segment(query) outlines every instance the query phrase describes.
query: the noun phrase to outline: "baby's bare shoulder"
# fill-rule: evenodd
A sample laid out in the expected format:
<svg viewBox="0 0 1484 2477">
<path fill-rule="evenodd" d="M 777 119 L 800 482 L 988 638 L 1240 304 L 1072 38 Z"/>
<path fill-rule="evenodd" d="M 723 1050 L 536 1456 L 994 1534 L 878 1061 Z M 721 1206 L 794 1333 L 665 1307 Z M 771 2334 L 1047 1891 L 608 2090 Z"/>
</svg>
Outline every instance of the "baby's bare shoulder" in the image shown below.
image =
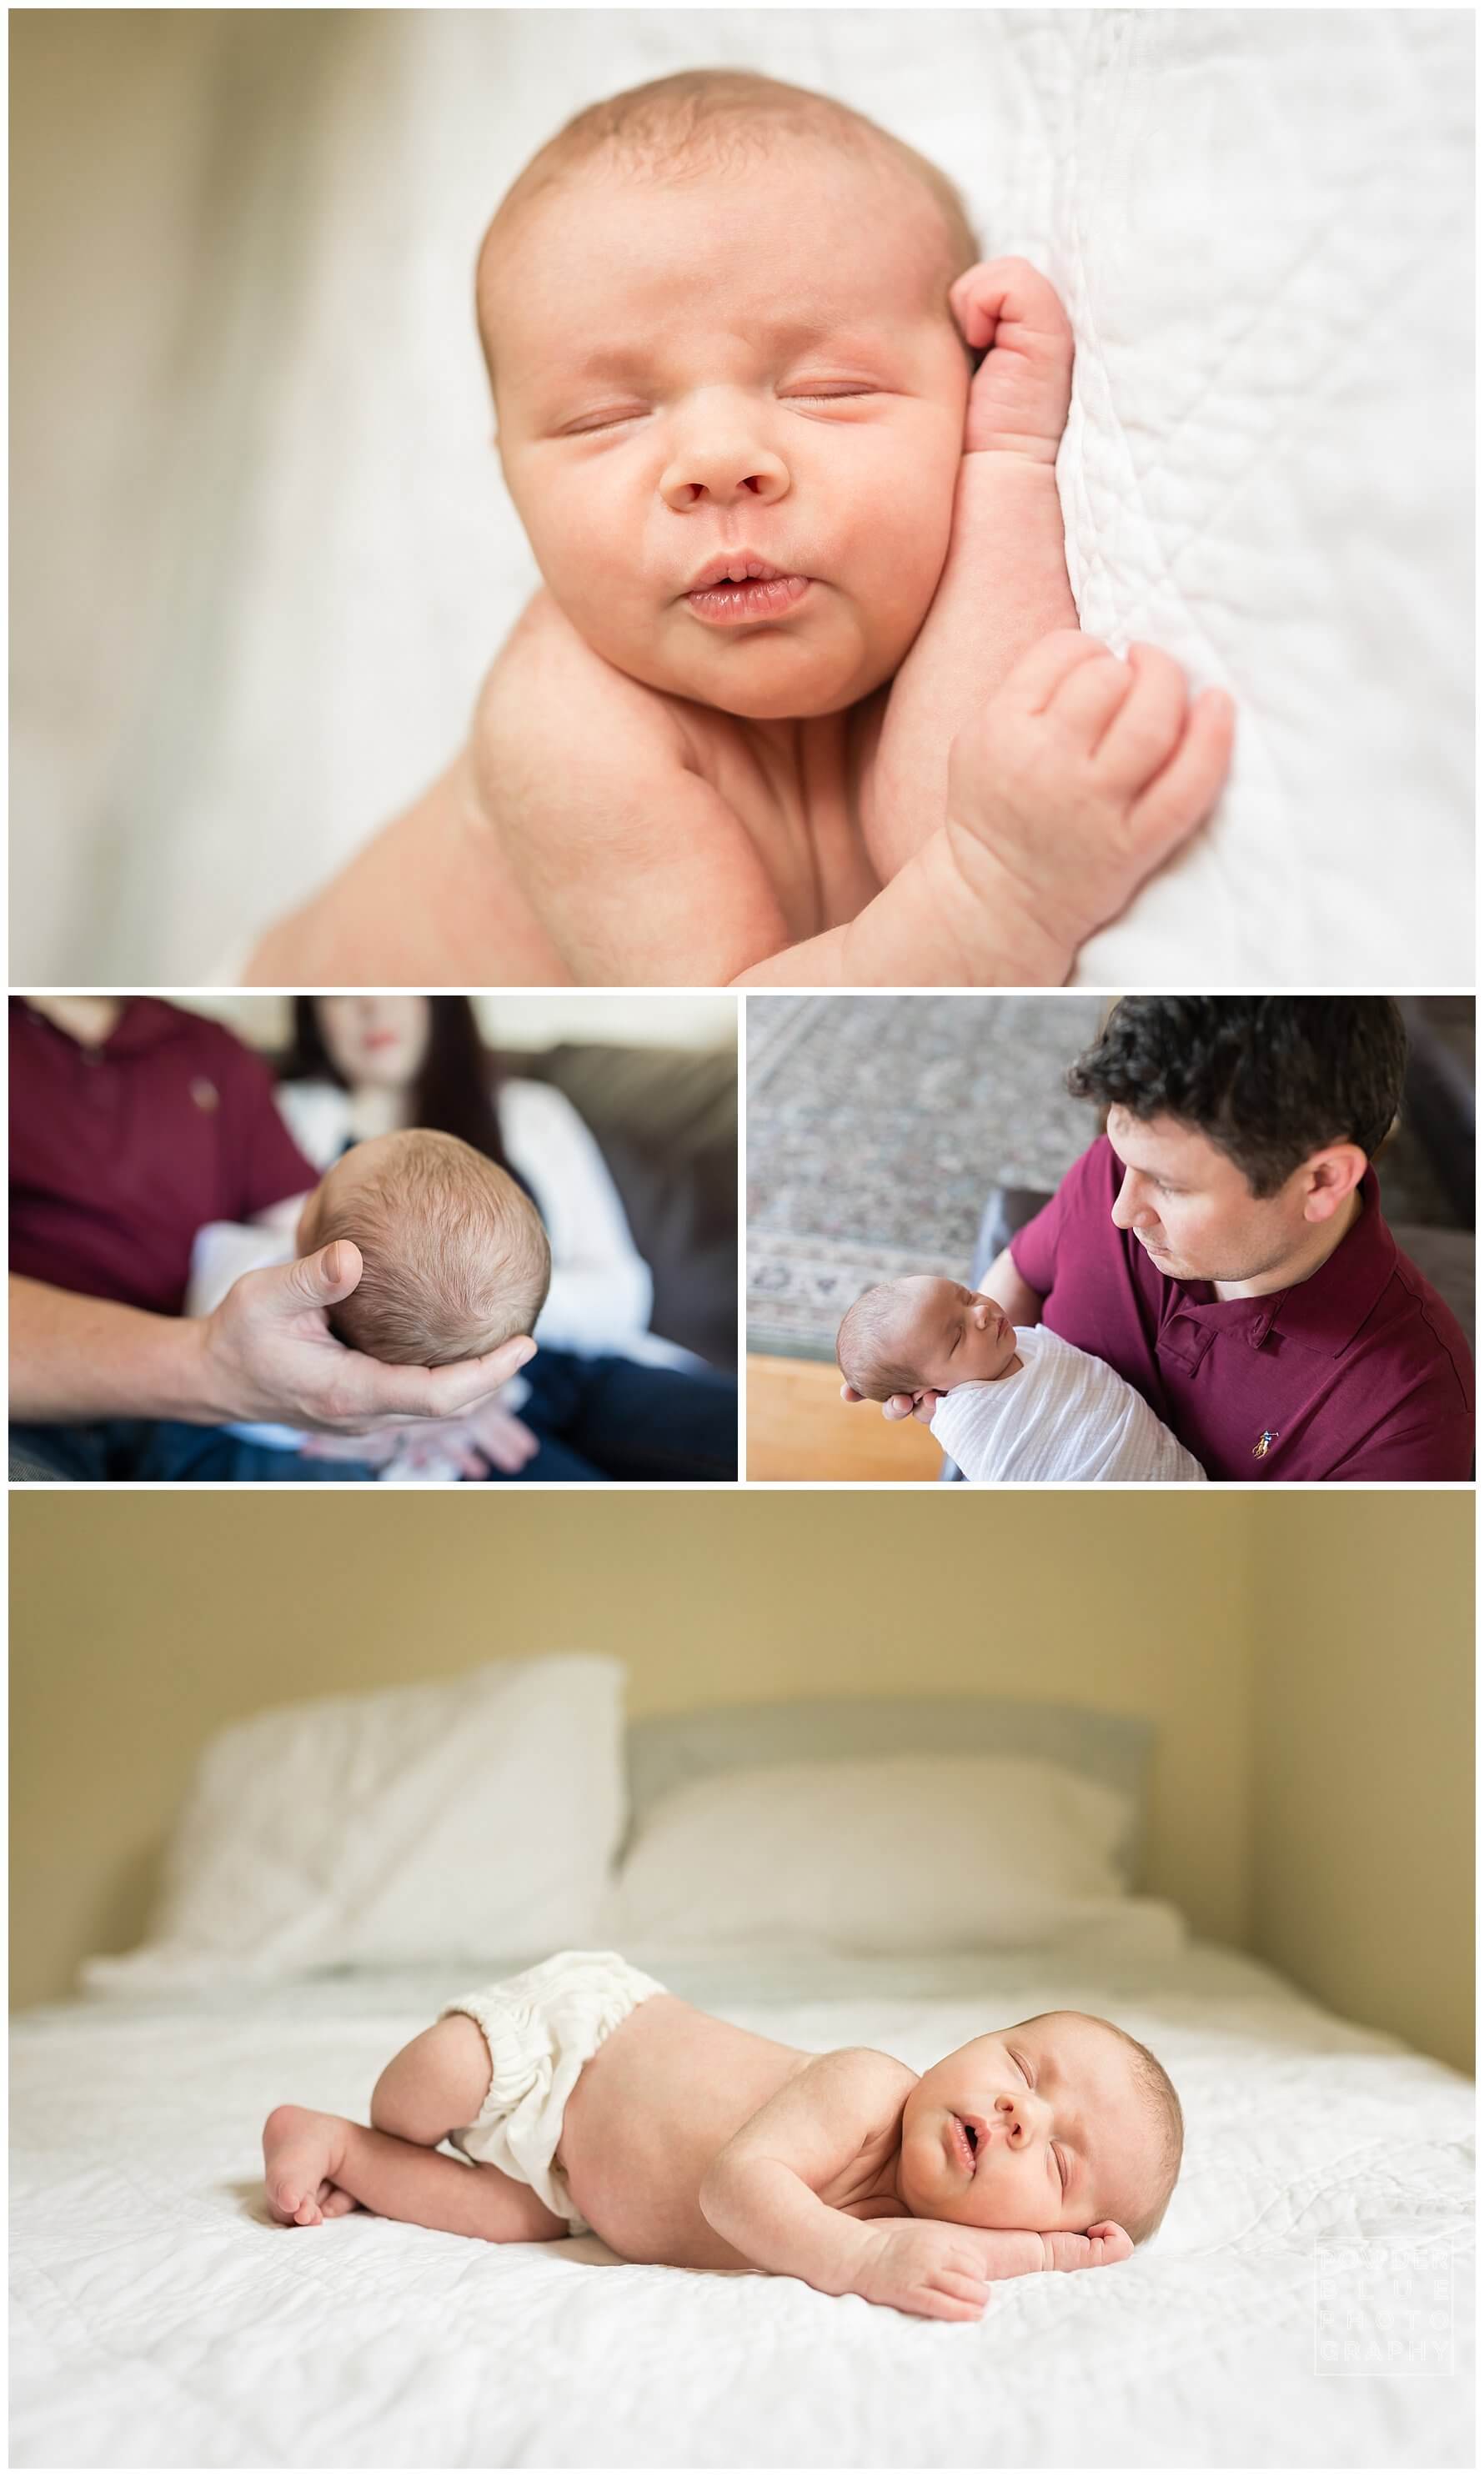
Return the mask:
<svg viewBox="0 0 1484 2477">
<path fill-rule="evenodd" d="M 482 791 L 511 785 L 512 771 L 529 765 L 544 769 L 559 756 L 566 770 L 576 761 L 628 769 L 636 757 L 685 763 L 688 750 L 673 700 L 620 672 L 595 653 L 543 589 L 533 596 L 484 682 L 474 715 L 473 750 Z"/>
</svg>

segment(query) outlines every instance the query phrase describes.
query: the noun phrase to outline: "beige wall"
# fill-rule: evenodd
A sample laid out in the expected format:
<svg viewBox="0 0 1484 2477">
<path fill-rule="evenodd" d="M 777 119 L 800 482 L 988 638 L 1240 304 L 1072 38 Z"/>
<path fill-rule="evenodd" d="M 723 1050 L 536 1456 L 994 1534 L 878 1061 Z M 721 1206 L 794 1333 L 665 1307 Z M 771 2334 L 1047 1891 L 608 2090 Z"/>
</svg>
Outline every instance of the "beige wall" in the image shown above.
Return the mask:
<svg viewBox="0 0 1484 2477">
<path fill-rule="evenodd" d="M 1471 2071 L 1473 2033 L 1473 1576 L 1471 1494 L 1286 1496 L 1272 1504 L 1256 1570 L 1252 1948 L 1330 2005 Z"/>
<path fill-rule="evenodd" d="M 223 1721 L 273 1703 L 365 1684 L 447 1673 L 488 1657 L 589 1646 L 627 1660 L 635 1711 L 817 1692 L 976 1691 L 1077 1701 L 1149 1716 L 1159 1729 L 1145 1888 L 1176 1901 L 1200 1933 L 1254 1949 L 1332 2006 L 1467 2066 L 1471 1976 L 1471 1497 L 1418 1494 L 842 1494 L 465 1491 L 380 1499 L 371 1491 L 13 1495 L 13 1994 L 23 2003 L 64 1991 L 84 1953 L 125 1948 L 142 1930 L 159 1846 L 201 1743 Z"/>
<path fill-rule="evenodd" d="M 1079 1701 L 1150 1716 L 1159 1726 L 1147 1884 L 1179 1903 L 1204 1933 L 1241 1941 L 1246 1931 L 1245 1527 L 1238 1500 L 949 1495 L 876 1497 L 480 1491 L 378 1496 L 305 1492 L 13 1497 L 13 1974 L 17 2002 L 62 1991 L 84 1952 L 122 1948 L 140 1932 L 157 1845 L 203 1740 L 221 1721 L 275 1702 L 363 1683 L 444 1673 L 496 1654 L 581 1647 L 612 1649 L 629 1662 L 636 1711 L 814 1692 L 984 1691 Z"/>
</svg>

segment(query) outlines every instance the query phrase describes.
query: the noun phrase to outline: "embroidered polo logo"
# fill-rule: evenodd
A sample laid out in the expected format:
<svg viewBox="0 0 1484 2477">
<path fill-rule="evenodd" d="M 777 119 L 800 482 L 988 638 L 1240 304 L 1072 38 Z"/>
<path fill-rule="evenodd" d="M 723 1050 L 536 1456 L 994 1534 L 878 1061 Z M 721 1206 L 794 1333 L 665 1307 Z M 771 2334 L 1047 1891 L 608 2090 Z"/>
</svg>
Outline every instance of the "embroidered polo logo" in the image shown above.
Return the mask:
<svg viewBox="0 0 1484 2477">
<path fill-rule="evenodd" d="M 191 1080 L 189 1087 L 190 1097 L 197 1108 L 206 1113 L 214 1112 L 218 1106 L 219 1095 L 214 1083 L 208 1077 L 198 1076 Z"/>
<path fill-rule="evenodd" d="M 1265 1429 L 1252 1449 L 1253 1459 L 1265 1459 L 1272 1444 L 1276 1442 L 1279 1432 Z"/>
</svg>

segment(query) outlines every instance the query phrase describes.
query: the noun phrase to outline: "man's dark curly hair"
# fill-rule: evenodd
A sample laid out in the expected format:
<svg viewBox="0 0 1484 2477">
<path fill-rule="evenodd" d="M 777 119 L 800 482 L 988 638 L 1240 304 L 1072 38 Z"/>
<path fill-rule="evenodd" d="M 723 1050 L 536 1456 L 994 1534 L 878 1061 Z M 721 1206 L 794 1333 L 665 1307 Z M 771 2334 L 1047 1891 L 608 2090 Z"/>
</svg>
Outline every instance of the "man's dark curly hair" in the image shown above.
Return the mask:
<svg viewBox="0 0 1484 2477">
<path fill-rule="evenodd" d="M 1140 995 L 1119 1001 L 1099 1039 L 1076 1060 L 1066 1080 L 1071 1096 L 1123 1109 L 1143 1122 L 1167 1114 L 1197 1130 L 1237 1163 L 1257 1198 L 1273 1196 L 1308 1155 L 1331 1142 L 1351 1141 L 1372 1159 L 1396 1118 L 1401 1099 L 1407 1038 L 1398 1006 L 1388 997 L 1189 997 Z"/>
</svg>

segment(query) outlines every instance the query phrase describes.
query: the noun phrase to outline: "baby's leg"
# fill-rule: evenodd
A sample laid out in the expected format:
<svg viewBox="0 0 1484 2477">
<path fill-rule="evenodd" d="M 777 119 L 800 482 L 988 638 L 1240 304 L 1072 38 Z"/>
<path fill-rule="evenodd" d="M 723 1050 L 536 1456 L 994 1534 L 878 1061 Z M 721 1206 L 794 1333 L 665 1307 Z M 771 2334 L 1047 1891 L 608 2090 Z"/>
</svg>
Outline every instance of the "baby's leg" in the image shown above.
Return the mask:
<svg viewBox="0 0 1484 2477">
<path fill-rule="evenodd" d="M 284 2105 L 270 2114 L 264 2132 L 265 2188 L 270 2210 L 282 2225 L 313 2225 L 358 2204 L 370 2213 L 432 2229 L 505 2242 L 550 2240 L 567 2235 L 566 2223 L 546 2210 L 534 2192 L 490 2165 L 467 2164 L 417 2143 L 335 2116 Z"/>
<path fill-rule="evenodd" d="M 491 2064 L 484 2035 L 470 2016 L 454 2013 L 420 2034 L 385 2067 L 372 2094 L 370 2130 L 344 2119 L 289 2106 L 273 2111 L 264 2134 L 269 2207 L 284 2224 L 313 2224 L 359 2205 L 378 2214 L 497 2241 L 547 2240 L 566 2235 L 566 2223 L 548 2211 L 532 2190 L 487 2164 L 467 2165 L 436 2152 L 449 2133 L 475 2120 L 490 2087 Z"/>
</svg>

